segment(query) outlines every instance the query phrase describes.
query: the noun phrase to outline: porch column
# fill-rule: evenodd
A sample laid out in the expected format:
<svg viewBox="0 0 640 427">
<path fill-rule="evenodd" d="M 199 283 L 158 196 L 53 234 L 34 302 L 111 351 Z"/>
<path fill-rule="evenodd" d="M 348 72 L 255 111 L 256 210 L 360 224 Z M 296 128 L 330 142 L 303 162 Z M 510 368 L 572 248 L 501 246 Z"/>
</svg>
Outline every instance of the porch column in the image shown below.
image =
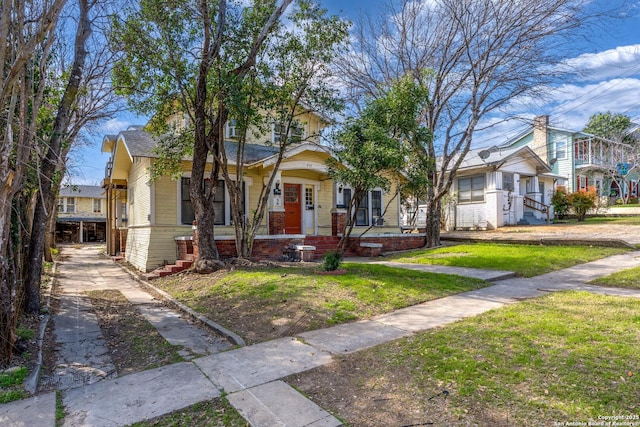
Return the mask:
<svg viewBox="0 0 640 427">
<path fill-rule="evenodd" d="M 80 221 L 79 232 L 79 243 L 83 243 L 84 242 L 83 235 L 83 230 L 84 232 L 83 225 L 83 221 Z"/>
<path fill-rule="evenodd" d="M 281 174 L 278 171 L 269 192 L 268 223 L 268 235 L 277 235 L 285 233 L 285 210 L 282 201 L 282 196 L 283 186 Z M 265 177 L 265 185 L 268 185 L 268 178 Z"/>
<path fill-rule="evenodd" d="M 319 215 L 319 198 L 320 184 L 315 184 L 314 187 L 314 199 L 313 197 L 314 205 L 314 235 L 318 236 L 318 231 L 319 223 L 318 225 Z"/>
<path fill-rule="evenodd" d="M 538 202 L 542 202 L 541 198 L 542 194 L 539 189 L 539 181 L 538 176 L 534 176 L 531 180 L 531 193 L 532 193 L 530 197 L 537 201 Z"/>
<path fill-rule="evenodd" d="M 332 228 L 332 236 L 336 236 L 343 233 L 346 223 L 347 210 L 340 208 L 335 208 L 331 210 Z"/>
<path fill-rule="evenodd" d="M 113 233 L 111 225 L 111 204 L 112 194 L 111 185 L 107 184 L 102 187 L 105 188 L 106 194 L 106 210 L 105 233 L 105 238 L 107 249 L 107 254 L 113 257 L 113 250 L 112 235 Z"/>
<path fill-rule="evenodd" d="M 520 174 L 514 172 L 514 189 L 512 195 L 512 211 L 514 216 L 513 220 L 515 224 L 523 218 L 524 214 L 523 196 L 521 194 L 521 190 L 520 185 L 521 179 Z"/>
</svg>

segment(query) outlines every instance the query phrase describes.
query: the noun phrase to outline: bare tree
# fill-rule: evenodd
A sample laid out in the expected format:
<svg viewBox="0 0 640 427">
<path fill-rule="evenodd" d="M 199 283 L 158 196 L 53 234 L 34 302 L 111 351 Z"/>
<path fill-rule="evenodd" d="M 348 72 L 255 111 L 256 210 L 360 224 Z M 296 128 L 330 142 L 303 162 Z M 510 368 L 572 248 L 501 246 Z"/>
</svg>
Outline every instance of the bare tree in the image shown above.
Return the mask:
<svg viewBox="0 0 640 427">
<path fill-rule="evenodd" d="M 341 60 L 338 74 L 342 77 L 354 104 L 360 104 L 363 96 L 381 96 L 381 88 L 389 87 L 389 82 L 408 74 L 429 91 L 429 102 L 415 119 L 427 128 L 434 137 L 410 146 L 416 155 L 422 156 L 428 185 L 426 195 L 427 213 L 426 246 L 436 246 L 440 240 L 440 201 L 449 192 L 457 170 L 468 151 L 481 119 L 516 97 L 524 95 L 540 96 L 540 88 L 558 77 L 560 70 L 556 67 L 567 41 L 594 16 L 586 7 L 592 2 L 584 0 L 532 0 L 517 2 L 509 0 L 437 0 L 433 1 L 404 1 L 397 8 L 391 4 L 380 19 L 363 19 L 356 29 L 352 51 Z"/>
<path fill-rule="evenodd" d="M 27 312 L 36 313 L 40 311 L 40 286 L 43 258 L 47 248 L 46 242 L 50 225 L 55 219 L 55 203 L 66 168 L 68 154 L 80 140 L 79 136 L 84 129 L 114 112 L 114 93 L 108 83 L 112 61 L 103 34 L 94 39 L 92 44 L 91 35 L 103 19 L 104 4 L 93 0 L 77 0 L 77 14 L 73 13 L 76 29 L 71 64 L 68 70 L 62 65 L 60 75 L 68 74 L 66 85 L 59 98 L 53 100 L 56 107 L 51 133 L 45 135 L 44 153 L 36 160 L 38 193 L 33 216 L 27 256 L 29 260 L 25 267 L 24 275 L 26 301 L 25 306 Z"/>
<path fill-rule="evenodd" d="M 0 90 L 0 181 L 0 357 L 2 362 L 8 362 L 11 358 L 15 336 L 15 328 L 22 289 L 18 285 L 20 262 L 16 228 L 22 227 L 19 216 L 13 216 L 12 203 L 15 195 L 21 191 L 24 184 L 36 134 L 37 113 L 42 102 L 44 90 L 44 73 L 49 52 L 54 39 L 54 32 L 65 0 L 27 2 L 7 0 L 0 7 L 0 75 L 2 79 Z M 12 216 L 15 221 L 12 228 Z"/>
</svg>

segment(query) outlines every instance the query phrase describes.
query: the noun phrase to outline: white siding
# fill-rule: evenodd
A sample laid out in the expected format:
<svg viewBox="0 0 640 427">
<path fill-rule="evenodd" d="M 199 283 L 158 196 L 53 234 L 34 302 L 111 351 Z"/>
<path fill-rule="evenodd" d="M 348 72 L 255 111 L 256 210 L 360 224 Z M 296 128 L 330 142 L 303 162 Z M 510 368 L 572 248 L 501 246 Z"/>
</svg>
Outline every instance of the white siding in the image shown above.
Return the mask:
<svg viewBox="0 0 640 427">
<path fill-rule="evenodd" d="M 468 228 L 475 229 L 483 229 L 487 227 L 486 204 L 484 203 L 472 203 L 468 204 L 463 204 L 457 205 L 456 220 L 456 229 L 462 229 Z"/>
</svg>

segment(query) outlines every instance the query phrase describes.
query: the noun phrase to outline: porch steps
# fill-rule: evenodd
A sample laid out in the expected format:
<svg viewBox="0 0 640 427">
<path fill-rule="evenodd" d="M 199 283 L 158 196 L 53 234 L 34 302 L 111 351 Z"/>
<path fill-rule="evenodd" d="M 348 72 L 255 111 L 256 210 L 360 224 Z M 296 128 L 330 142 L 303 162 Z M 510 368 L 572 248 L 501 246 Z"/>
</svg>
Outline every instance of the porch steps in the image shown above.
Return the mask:
<svg viewBox="0 0 640 427">
<path fill-rule="evenodd" d="M 181 272 L 189 268 L 193 265 L 193 260 L 177 260 L 176 264 L 166 265 L 151 272 L 146 274 L 145 278 L 150 281 L 161 277 L 165 277 L 171 275 Z"/>
<path fill-rule="evenodd" d="M 193 264 L 194 261 L 192 260 L 177 260 L 176 263 L 176 265 L 182 268 L 183 270 L 186 269 L 190 268 Z"/>
<path fill-rule="evenodd" d="M 524 212 L 524 215 L 522 219 L 518 221 L 517 225 L 547 225 L 547 224 L 546 220 L 542 219 L 536 218 L 532 212 Z"/>
</svg>

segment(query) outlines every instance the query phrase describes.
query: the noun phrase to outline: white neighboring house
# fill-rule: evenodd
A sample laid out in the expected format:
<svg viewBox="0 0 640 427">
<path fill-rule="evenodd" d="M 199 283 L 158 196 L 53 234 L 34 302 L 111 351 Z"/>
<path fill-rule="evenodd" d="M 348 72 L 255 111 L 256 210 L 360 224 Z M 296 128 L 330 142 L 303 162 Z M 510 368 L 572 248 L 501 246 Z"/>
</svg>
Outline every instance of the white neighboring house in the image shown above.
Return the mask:
<svg viewBox="0 0 640 427">
<path fill-rule="evenodd" d="M 550 201 L 555 187 L 562 178 L 551 173 L 551 168 L 527 146 L 506 149 L 497 147 L 472 150 L 465 157 L 458 170 L 451 191 L 451 200 L 443 209 L 445 213 L 445 228 L 450 229 L 493 229 L 507 225 L 543 223 L 554 217 Z"/>
<path fill-rule="evenodd" d="M 466 155 L 457 172 L 450 193 L 449 199 L 443 203 L 443 227 L 448 230 L 482 230 L 493 229 L 507 225 L 528 224 L 538 224 L 545 223 L 554 217 L 550 202 L 555 186 L 564 184 L 564 178 L 551 173 L 551 168 L 528 146 L 512 148 L 492 147 L 472 150 Z M 426 214 L 426 206 L 418 205 L 417 225 L 425 224 Z"/>
</svg>

